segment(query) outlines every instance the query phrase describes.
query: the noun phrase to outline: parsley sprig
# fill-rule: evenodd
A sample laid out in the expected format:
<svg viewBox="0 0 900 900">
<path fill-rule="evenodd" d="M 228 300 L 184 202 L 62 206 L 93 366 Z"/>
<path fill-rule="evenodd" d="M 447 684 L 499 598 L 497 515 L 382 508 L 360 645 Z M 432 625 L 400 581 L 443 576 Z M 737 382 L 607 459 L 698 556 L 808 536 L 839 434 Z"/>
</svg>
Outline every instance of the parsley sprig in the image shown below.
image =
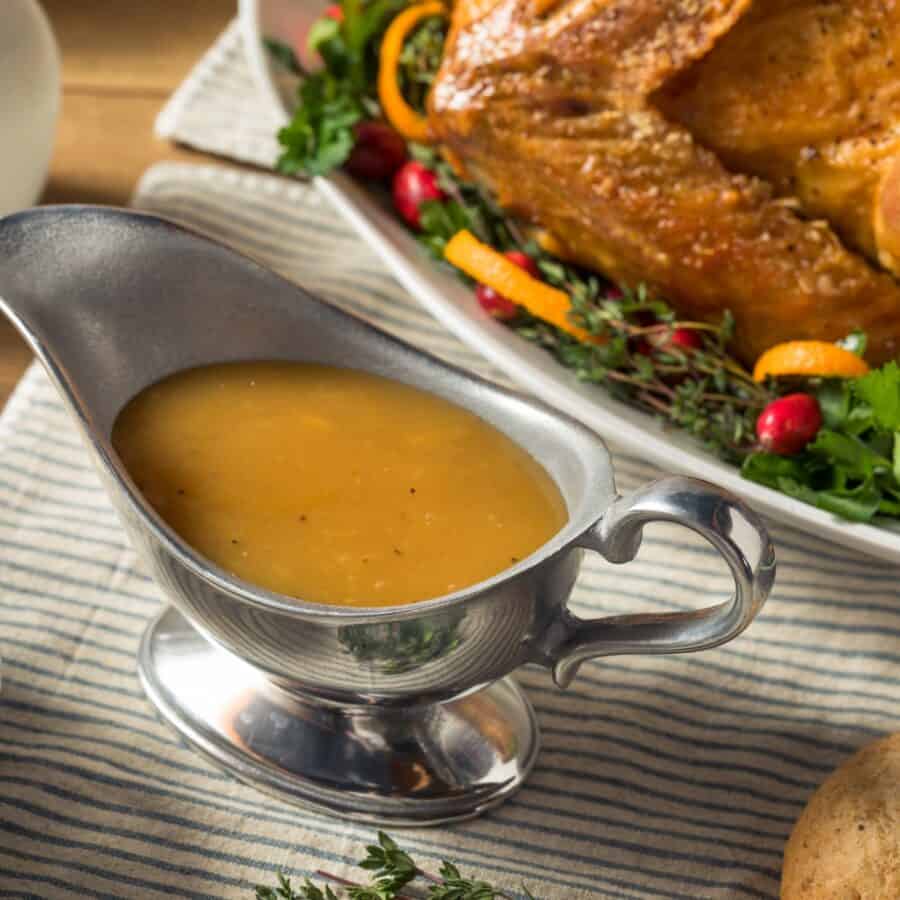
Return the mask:
<svg viewBox="0 0 900 900">
<path fill-rule="evenodd" d="M 406 4 L 407 0 L 342 0 L 342 21 L 326 17 L 320 18 L 311 29 L 307 39 L 310 50 L 319 54 L 323 63 L 322 69 L 311 73 L 304 72 L 295 55 L 289 56 L 290 48 L 269 44 L 269 49 L 284 67 L 303 77 L 298 89 L 298 104 L 291 120 L 277 135 L 283 151 L 277 162 L 277 169 L 287 175 L 323 175 L 342 165 L 349 156 L 354 144 L 353 126 L 365 118 L 376 118 L 380 115 L 375 87 L 377 76 L 377 49 L 380 39 L 391 20 Z"/>
<path fill-rule="evenodd" d="M 823 426 L 812 443 L 799 455 L 787 457 L 761 452 L 751 454 L 741 468 L 746 477 L 847 519 L 868 522 L 878 515 L 900 517 L 900 369 L 896 362 L 892 362 L 857 379 L 824 379 L 811 384 L 823 415 Z"/>
<path fill-rule="evenodd" d="M 358 866 L 371 874 L 368 884 L 357 883 L 323 872 L 316 873 L 322 878 L 340 886 L 337 894 L 328 883 L 321 888 L 308 879 L 294 888 L 289 878 L 279 873 L 277 887 L 257 887 L 255 900 L 340 900 L 345 897 L 349 900 L 412 900 L 417 897 L 426 900 L 516 900 L 513 896 L 483 881 L 465 878 L 457 867 L 446 860 L 442 861 L 438 876 L 430 874 L 417 866 L 411 856 L 400 848 L 393 839 L 383 832 L 378 832 L 377 843 L 367 846 L 365 857 Z M 533 895 L 523 886 L 523 896 L 528 900 L 534 900 Z"/>
</svg>

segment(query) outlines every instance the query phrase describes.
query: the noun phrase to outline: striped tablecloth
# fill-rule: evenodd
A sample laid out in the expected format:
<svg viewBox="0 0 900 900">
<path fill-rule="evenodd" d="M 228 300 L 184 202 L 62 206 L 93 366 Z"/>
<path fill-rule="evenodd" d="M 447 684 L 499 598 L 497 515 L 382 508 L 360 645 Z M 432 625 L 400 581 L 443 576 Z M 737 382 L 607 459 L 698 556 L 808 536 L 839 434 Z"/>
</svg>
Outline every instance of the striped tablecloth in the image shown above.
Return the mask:
<svg viewBox="0 0 900 900">
<path fill-rule="evenodd" d="M 523 880 L 542 898 L 776 898 L 781 850 L 792 823 L 812 789 L 841 759 L 870 738 L 898 728 L 895 693 L 900 683 L 900 598 L 896 597 L 897 570 L 772 523 L 781 566 L 776 589 L 761 617 L 743 637 L 723 648 L 697 656 L 611 659 L 584 665 L 571 691 L 560 693 L 539 669 L 519 673 L 542 722 L 544 749 L 530 782 L 514 800 L 484 818 L 451 828 L 408 830 L 396 836 L 432 866 L 445 853 L 463 868 L 516 890 Z M 273 881 L 276 870 L 302 875 L 323 867 L 346 876 L 373 830 L 291 808 L 236 783 L 201 760 L 164 725 L 141 693 L 135 674 L 135 653 L 142 629 L 163 601 L 127 544 L 62 406 L 41 371 L 31 369 L 0 418 L 0 645 L 3 661 L 0 700 L 0 897 L 251 898 L 253 884 Z M 216 167 L 165 164 L 146 173 L 134 204 L 207 231 L 378 325 L 461 365 L 485 371 L 483 364 L 422 312 L 309 188 L 272 176 Z M 695 607 L 727 589 L 728 578 L 711 552 L 684 532 L 658 526 L 651 528 L 637 562 L 610 573 L 606 564 L 590 558 L 575 595 L 577 610 L 594 614 Z M 161 120 L 170 135 L 229 134 L 233 146 L 260 151 L 265 143 L 233 32 L 228 32 Z M 639 460 L 616 454 L 619 487 L 626 491 L 657 474 Z"/>
</svg>

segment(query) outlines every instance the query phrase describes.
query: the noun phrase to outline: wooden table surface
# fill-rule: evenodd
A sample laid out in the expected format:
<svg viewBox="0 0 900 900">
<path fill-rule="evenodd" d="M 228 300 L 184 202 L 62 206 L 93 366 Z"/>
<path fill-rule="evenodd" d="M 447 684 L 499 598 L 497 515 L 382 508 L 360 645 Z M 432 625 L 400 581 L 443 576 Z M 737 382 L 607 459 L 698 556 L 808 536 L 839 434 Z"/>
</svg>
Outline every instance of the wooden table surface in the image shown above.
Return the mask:
<svg viewBox="0 0 900 900">
<path fill-rule="evenodd" d="M 61 50 L 63 90 L 62 105 L 51 171 L 43 202 L 82 202 L 125 205 L 140 175 L 154 162 L 165 159 L 203 159 L 202 155 L 155 139 L 152 132 L 153 121 L 163 103 L 235 13 L 235 0 L 190 0 L 186 3 L 163 4 L 145 0 L 92 0 L 88 3 L 68 0 L 43 0 Z M 30 360 L 29 351 L 4 319 L 0 323 L 0 404 L 1 408 Z"/>
</svg>

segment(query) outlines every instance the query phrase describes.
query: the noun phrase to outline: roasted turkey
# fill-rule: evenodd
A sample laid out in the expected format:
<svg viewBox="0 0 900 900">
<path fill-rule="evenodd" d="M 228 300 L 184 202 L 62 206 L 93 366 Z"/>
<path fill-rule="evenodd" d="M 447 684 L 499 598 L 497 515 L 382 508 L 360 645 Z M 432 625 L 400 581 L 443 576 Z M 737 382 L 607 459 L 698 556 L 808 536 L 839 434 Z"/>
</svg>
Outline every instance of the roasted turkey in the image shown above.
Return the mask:
<svg viewBox="0 0 900 900">
<path fill-rule="evenodd" d="M 457 0 L 444 57 L 429 100 L 430 127 L 474 178 L 490 186 L 505 209 L 551 232 L 582 263 L 627 283 L 645 282 L 686 317 L 715 321 L 729 308 L 736 318 L 735 352 L 748 363 L 774 343 L 797 338 L 837 339 L 858 328 L 868 333 L 870 361 L 881 362 L 900 353 L 900 195 L 900 0 Z"/>
</svg>

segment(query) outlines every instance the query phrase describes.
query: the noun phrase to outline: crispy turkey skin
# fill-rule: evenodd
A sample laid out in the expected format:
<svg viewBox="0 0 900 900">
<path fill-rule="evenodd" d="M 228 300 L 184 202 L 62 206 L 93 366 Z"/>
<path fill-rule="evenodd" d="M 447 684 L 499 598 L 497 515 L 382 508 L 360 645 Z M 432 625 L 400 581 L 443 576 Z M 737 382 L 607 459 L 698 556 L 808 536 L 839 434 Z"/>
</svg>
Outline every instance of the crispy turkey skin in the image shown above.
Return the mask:
<svg viewBox="0 0 900 900">
<path fill-rule="evenodd" d="M 837 339 L 858 328 L 867 332 L 871 362 L 895 358 L 900 350 L 900 286 L 888 271 L 900 273 L 900 83 L 893 61 L 900 52 L 900 10 L 895 0 L 756 0 L 459 0 L 454 8 L 444 59 L 429 100 L 432 131 L 464 162 L 471 176 L 491 187 L 507 210 L 550 230 L 581 262 L 626 283 L 647 282 L 685 317 L 717 322 L 728 308 L 736 319 L 735 352 L 748 363 L 776 342 L 799 338 Z"/>
</svg>

